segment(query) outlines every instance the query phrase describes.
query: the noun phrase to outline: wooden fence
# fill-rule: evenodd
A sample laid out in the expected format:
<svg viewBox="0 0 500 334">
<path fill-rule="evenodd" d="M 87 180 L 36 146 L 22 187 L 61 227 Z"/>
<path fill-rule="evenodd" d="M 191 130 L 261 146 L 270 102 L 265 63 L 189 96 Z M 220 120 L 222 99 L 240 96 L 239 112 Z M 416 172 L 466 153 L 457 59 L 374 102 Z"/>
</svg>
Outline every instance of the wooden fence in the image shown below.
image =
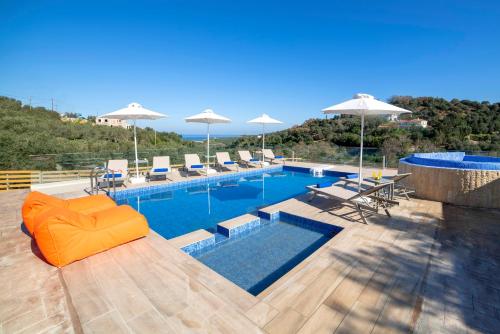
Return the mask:
<svg viewBox="0 0 500 334">
<path fill-rule="evenodd" d="M 27 170 L 4 170 L 0 172 L 0 191 L 26 188 L 30 188 L 32 184 L 48 183 L 55 182 L 77 180 L 79 179 L 90 178 L 92 170 L 73 170 L 51 171 Z M 138 167 L 140 172 L 144 173 L 150 170 L 150 167 L 145 166 L 143 167 Z M 129 175 L 131 175 L 135 172 L 135 168 L 129 168 Z M 172 165 L 172 167 L 181 167 L 181 165 Z"/>
</svg>

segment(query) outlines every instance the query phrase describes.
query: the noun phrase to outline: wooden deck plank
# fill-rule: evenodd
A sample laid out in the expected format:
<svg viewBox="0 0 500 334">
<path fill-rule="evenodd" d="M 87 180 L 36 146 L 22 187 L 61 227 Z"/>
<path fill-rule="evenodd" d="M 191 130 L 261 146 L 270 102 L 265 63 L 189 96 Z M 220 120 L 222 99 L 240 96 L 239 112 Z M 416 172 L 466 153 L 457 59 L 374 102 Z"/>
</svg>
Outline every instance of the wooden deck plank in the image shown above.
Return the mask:
<svg viewBox="0 0 500 334">
<path fill-rule="evenodd" d="M 129 328 L 121 317 L 119 312 L 115 310 L 104 314 L 84 324 L 83 328 L 86 333 L 130 333 Z"/>
<path fill-rule="evenodd" d="M 294 333 L 303 325 L 307 318 L 302 315 L 294 310 L 289 308 L 281 312 L 263 328 L 270 334 L 277 334 Z"/>
</svg>

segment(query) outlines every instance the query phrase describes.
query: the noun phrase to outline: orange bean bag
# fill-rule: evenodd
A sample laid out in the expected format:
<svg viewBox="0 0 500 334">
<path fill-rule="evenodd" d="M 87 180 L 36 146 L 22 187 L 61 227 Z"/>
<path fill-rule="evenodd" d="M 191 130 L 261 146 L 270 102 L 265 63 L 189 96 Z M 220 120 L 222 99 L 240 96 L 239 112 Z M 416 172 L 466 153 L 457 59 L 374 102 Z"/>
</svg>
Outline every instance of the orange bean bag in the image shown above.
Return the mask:
<svg viewBox="0 0 500 334">
<path fill-rule="evenodd" d="M 96 195 L 79 198 L 65 200 L 35 191 L 32 191 L 26 198 L 22 208 L 22 215 L 24 223 L 30 234 L 33 234 L 34 228 L 35 217 L 46 210 L 53 208 L 67 208 L 85 214 L 89 214 L 117 206 L 115 202 L 112 199 L 105 195 Z"/>
<path fill-rule="evenodd" d="M 64 208 L 53 208 L 45 211 L 36 217 L 34 235 L 37 245 L 47 261 L 54 266 L 61 267 L 73 262 L 147 235 L 149 231 L 148 224 L 145 217 L 127 205 L 123 205 L 88 215 Z"/>
</svg>

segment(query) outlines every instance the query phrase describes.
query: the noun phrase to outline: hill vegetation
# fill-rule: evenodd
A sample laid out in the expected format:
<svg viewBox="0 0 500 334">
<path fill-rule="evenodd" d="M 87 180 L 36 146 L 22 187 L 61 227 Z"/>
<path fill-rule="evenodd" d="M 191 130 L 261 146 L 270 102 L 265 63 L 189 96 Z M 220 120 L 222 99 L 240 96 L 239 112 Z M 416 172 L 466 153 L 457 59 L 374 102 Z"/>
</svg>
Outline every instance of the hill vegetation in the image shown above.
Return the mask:
<svg viewBox="0 0 500 334">
<path fill-rule="evenodd" d="M 134 147 L 132 129 L 94 125 L 91 118 L 88 122 L 78 121 L 64 121 L 60 114 L 42 107 L 31 107 L 23 104 L 17 100 L 0 96 L 0 169 L 56 169 L 56 161 L 52 159 L 41 159 L 33 156 L 40 155 L 70 153 L 91 153 L 102 152 L 101 156 L 111 155 L 111 152 L 132 152 Z M 191 144 L 183 141 L 178 134 L 167 132 L 156 132 L 156 145 L 154 129 L 148 128 L 138 130 L 138 144 L 140 150 L 183 147 Z M 66 117 L 78 117 L 78 115 L 66 115 Z M 72 154 L 67 154 L 69 160 Z"/>
</svg>

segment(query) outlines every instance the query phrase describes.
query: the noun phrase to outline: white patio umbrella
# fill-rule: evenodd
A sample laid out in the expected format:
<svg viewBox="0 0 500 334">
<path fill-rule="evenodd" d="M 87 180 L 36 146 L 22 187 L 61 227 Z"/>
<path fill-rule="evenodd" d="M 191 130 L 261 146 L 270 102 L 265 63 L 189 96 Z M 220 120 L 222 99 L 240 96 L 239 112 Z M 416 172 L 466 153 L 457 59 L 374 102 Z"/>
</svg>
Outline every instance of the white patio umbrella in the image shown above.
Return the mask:
<svg viewBox="0 0 500 334">
<path fill-rule="evenodd" d="M 217 172 L 209 167 L 210 151 L 210 125 L 218 123 L 230 123 L 231 121 L 230 119 L 215 113 L 210 109 L 206 109 L 201 113 L 185 118 L 185 121 L 191 123 L 207 123 L 207 151 L 206 162 L 207 160 L 206 175 Z"/>
<path fill-rule="evenodd" d="M 145 177 L 139 177 L 138 160 L 137 142 L 136 127 L 136 121 L 141 119 L 144 120 L 153 120 L 167 117 L 168 116 L 154 111 L 149 110 L 143 107 L 138 103 L 131 103 L 126 107 L 118 110 L 98 117 L 103 118 L 125 120 L 133 120 L 134 132 L 135 162 L 136 172 L 136 176 L 130 180 L 133 183 L 140 183 L 145 181 Z"/>
<path fill-rule="evenodd" d="M 377 100 L 371 95 L 359 93 L 359 94 L 354 95 L 353 99 L 329 107 L 322 110 L 325 114 L 341 114 L 361 116 L 360 154 L 358 190 L 361 188 L 362 172 L 363 146 L 364 124 L 365 115 L 379 115 L 411 113 L 411 111 Z"/>
<path fill-rule="evenodd" d="M 261 116 L 251 120 L 246 123 L 259 124 L 263 125 L 262 126 L 262 150 L 263 150 L 264 150 L 265 146 L 265 125 L 268 124 L 284 124 L 281 121 L 274 119 L 270 117 L 266 114 L 262 114 Z M 263 151 L 262 151 L 262 152 L 263 155 Z"/>
</svg>

